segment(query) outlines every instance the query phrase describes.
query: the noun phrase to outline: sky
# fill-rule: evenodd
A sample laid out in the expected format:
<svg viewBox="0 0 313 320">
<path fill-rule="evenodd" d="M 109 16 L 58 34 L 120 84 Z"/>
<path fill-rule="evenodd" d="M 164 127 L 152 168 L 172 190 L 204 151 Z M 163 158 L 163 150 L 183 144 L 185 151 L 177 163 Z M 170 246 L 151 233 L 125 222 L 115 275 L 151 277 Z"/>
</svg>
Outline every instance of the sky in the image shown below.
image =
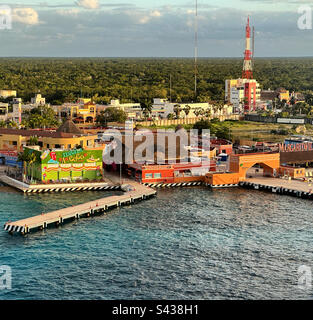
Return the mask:
<svg viewBox="0 0 313 320">
<path fill-rule="evenodd" d="M 194 57 L 195 12 L 195 0 L 60 0 L 50 1 L 44 0 L 0 1 L 0 56 L 81 57 Z M 313 8 L 313 0 L 198 0 L 199 57 L 242 57 L 245 44 L 245 26 L 248 14 L 256 31 L 255 50 L 255 57 L 300 56 L 313 56 L 313 30 L 299 30 L 297 23 L 301 15 L 298 11 L 299 7 L 305 5 Z M 1 29 L 1 6 L 7 6 L 11 9 L 12 29 Z"/>
</svg>

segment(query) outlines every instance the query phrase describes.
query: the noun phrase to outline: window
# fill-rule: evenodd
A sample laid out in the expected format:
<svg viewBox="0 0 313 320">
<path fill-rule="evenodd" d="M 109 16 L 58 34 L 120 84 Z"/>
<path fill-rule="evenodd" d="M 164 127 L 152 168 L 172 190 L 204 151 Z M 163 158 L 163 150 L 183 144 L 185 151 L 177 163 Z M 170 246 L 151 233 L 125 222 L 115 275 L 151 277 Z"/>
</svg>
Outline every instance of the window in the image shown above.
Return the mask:
<svg viewBox="0 0 313 320">
<path fill-rule="evenodd" d="M 160 179 L 162 177 L 161 173 L 155 173 L 154 176 L 155 179 Z"/>
<path fill-rule="evenodd" d="M 152 179 L 153 178 L 153 174 L 151 173 L 147 173 L 146 175 L 145 173 L 145 178 L 148 179 Z"/>
<path fill-rule="evenodd" d="M 17 141 L 13 141 L 12 144 L 15 146 L 17 146 Z"/>
<path fill-rule="evenodd" d="M 69 144 L 68 147 L 68 149 L 71 149 L 71 144 Z"/>
</svg>

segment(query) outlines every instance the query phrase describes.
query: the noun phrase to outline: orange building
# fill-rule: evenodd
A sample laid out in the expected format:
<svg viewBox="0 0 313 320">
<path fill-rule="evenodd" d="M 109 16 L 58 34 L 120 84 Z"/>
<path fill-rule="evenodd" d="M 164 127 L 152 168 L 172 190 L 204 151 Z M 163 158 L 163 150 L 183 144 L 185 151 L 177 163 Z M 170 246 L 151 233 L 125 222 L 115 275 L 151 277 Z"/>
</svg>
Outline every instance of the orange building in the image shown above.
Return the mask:
<svg viewBox="0 0 313 320">
<path fill-rule="evenodd" d="M 282 176 L 287 176 L 292 178 L 293 179 L 298 179 L 305 178 L 306 174 L 306 172 L 305 168 L 299 168 L 287 166 L 281 166 L 279 170 L 279 174 Z"/>
<path fill-rule="evenodd" d="M 239 173 L 239 177 L 240 181 L 246 180 L 246 174 L 248 170 L 256 164 L 260 164 L 263 169 L 264 176 L 274 176 L 279 173 L 280 163 L 280 153 L 256 153 L 254 154 L 232 154 L 230 157 L 230 171 L 235 173 Z"/>
<path fill-rule="evenodd" d="M 240 177 L 239 173 L 208 173 L 205 177 L 205 182 L 207 185 L 214 186 L 231 186 L 238 185 L 239 181 L 240 181 L 239 177 Z"/>
<path fill-rule="evenodd" d="M 219 154 L 223 153 L 228 155 L 232 154 L 233 150 L 233 146 L 231 142 L 227 140 L 223 139 L 211 139 L 210 144 L 211 142 L 211 147 L 217 148 L 216 149 L 216 153 Z"/>
<path fill-rule="evenodd" d="M 179 163 L 175 164 L 155 165 L 147 165 L 133 164 L 128 166 L 128 175 L 143 183 L 151 183 L 155 184 L 164 183 L 179 183 L 199 181 L 204 181 L 204 173 L 210 171 L 216 172 L 216 161 L 211 161 L 207 163 Z"/>
</svg>

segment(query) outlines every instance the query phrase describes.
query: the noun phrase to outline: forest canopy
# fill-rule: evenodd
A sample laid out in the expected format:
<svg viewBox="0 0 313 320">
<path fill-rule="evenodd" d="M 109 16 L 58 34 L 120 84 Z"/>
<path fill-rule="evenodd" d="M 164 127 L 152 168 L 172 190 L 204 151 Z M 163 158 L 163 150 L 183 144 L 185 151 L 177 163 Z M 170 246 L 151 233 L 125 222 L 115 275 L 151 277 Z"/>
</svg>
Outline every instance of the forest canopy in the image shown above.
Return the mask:
<svg viewBox="0 0 313 320">
<path fill-rule="evenodd" d="M 40 91 L 50 104 L 61 104 L 65 102 L 74 102 L 79 96 L 92 97 L 96 103 L 108 104 L 111 99 L 119 99 L 123 102 L 133 101 L 138 102 L 152 101 L 153 98 L 170 98 L 176 102 L 191 102 L 196 100 L 200 102 L 206 102 L 212 100 L 221 102 L 224 98 L 224 90 L 225 80 L 231 78 L 237 78 L 241 77 L 242 59 L 229 59 L 223 58 L 209 59 L 199 59 L 198 92 L 197 99 L 194 94 L 194 64 L 193 59 L 176 58 L 163 59 L 141 58 L 19 58 L 0 58 L 0 89 L 15 89 L 24 102 L 30 101 L 34 94 Z M 263 89 L 283 87 L 291 91 L 300 91 L 306 93 L 312 93 L 313 87 L 313 58 L 269 58 L 267 59 L 255 59 L 254 68 L 254 76 L 260 83 Z"/>
</svg>

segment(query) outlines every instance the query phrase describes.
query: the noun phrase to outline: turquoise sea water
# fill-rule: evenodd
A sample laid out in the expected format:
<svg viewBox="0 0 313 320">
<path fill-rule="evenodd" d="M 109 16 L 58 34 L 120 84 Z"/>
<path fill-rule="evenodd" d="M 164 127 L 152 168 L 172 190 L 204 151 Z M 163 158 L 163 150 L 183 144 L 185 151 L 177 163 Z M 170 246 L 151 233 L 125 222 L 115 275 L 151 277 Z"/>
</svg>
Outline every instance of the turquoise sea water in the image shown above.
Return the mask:
<svg viewBox="0 0 313 320">
<path fill-rule="evenodd" d="M 128 207 L 117 209 L 106 216 L 85 219 L 65 225 L 60 228 L 32 234 L 25 237 L 9 235 L 0 229 L 0 265 L 8 265 L 13 269 L 12 290 L 0 292 L 0 299 L 223 299 L 312 299 L 312 291 L 303 291 L 298 288 L 298 267 L 302 265 L 313 267 L 313 202 L 305 200 L 243 189 L 211 190 L 204 188 L 160 190 L 157 198 Z M 0 191 L 0 227 L 9 219 L 15 220 L 109 195 L 110 193 L 93 192 L 35 195 L 28 196 L 4 190 Z"/>
</svg>

